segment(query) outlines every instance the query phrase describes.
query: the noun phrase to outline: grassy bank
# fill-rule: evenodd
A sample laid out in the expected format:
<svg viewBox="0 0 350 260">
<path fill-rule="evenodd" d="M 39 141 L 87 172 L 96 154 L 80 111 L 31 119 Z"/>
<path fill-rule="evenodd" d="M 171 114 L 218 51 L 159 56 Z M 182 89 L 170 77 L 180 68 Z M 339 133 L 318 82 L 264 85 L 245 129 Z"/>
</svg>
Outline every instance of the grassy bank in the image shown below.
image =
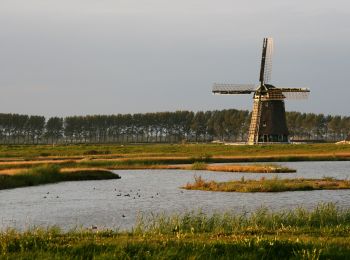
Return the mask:
<svg viewBox="0 0 350 260">
<path fill-rule="evenodd" d="M 157 144 L 153 145 L 129 145 L 125 146 L 117 145 L 66 145 L 50 146 L 38 145 L 18 146 L 12 145 L 10 146 L 0 145 L 0 174 L 7 170 L 16 169 L 31 168 L 36 167 L 41 165 L 52 164 L 70 168 L 91 168 L 120 169 L 170 169 L 175 165 L 179 168 L 187 168 L 181 164 L 201 164 L 196 166 L 203 169 L 204 164 L 217 163 L 262 162 L 309 161 L 350 160 L 350 145 L 321 144 L 295 145 L 231 146 L 212 144 L 176 144 L 172 145 L 168 144 Z M 245 172 L 290 172 L 290 169 L 280 167 L 232 166 L 205 166 L 207 170 L 220 171 Z"/>
<path fill-rule="evenodd" d="M 47 165 L 43 166 L 40 166 L 21 171 L 22 172 L 11 174 L 0 174 L 0 189 L 5 189 L 21 187 L 30 186 L 67 181 L 97 180 L 112 179 L 117 179 L 121 177 L 109 171 L 100 169 L 90 169 L 66 171 L 60 171 L 60 168 L 56 165 Z"/>
<path fill-rule="evenodd" d="M 40 160 L 20 162 L 0 162 L 0 175 L 2 171 L 6 174 L 6 170 L 29 168 L 37 167 L 41 165 L 57 165 L 61 167 L 78 168 L 104 168 L 112 170 L 125 169 L 171 169 L 194 170 L 207 170 L 212 171 L 235 172 L 245 172 L 268 173 L 272 173 L 295 172 L 295 170 L 275 164 L 270 164 L 234 165 L 211 165 L 206 162 L 209 161 L 213 161 L 224 162 L 228 161 L 227 159 L 221 160 L 212 159 L 212 160 L 196 158 L 152 158 L 130 159 L 95 159 L 85 158 L 87 159 L 75 160 L 46 160 L 40 161 Z"/>
<path fill-rule="evenodd" d="M 350 181 L 346 180 L 338 180 L 333 178 L 313 179 L 306 179 L 302 178 L 296 179 L 281 179 L 277 178 L 269 179 L 262 178 L 259 180 L 246 180 L 243 178 L 238 181 L 219 182 L 213 181 L 208 181 L 204 180 L 201 176 L 195 176 L 195 181 L 192 183 L 188 183 L 182 188 L 192 190 L 218 191 L 225 192 L 273 192 L 296 191 L 319 190 L 329 190 L 350 189 Z"/>
<path fill-rule="evenodd" d="M 294 210 L 274 213 L 262 208 L 251 214 L 238 214 L 230 213 L 208 216 L 200 212 L 169 216 L 156 215 L 139 219 L 132 232 L 123 232 L 102 230 L 94 231 L 73 231 L 66 233 L 62 232 L 56 228 L 45 230 L 32 230 L 24 232 L 8 231 L 0 233 L 0 256 L 5 259 L 36 259 L 40 258 L 51 259 L 161 259 L 291 259 L 347 259 L 350 255 L 350 210 L 336 208 L 334 204 L 323 204 L 310 211 L 301 208 Z"/>
</svg>

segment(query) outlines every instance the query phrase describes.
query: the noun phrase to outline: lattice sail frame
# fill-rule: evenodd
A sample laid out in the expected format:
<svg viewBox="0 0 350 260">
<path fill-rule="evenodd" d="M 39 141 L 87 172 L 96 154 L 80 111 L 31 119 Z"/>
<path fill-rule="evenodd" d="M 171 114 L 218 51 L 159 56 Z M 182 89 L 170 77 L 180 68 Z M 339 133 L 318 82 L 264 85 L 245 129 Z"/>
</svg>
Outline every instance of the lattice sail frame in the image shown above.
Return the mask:
<svg viewBox="0 0 350 260">
<path fill-rule="evenodd" d="M 271 38 L 265 38 L 264 41 L 263 49 L 264 48 L 266 48 L 264 69 L 263 76 L 263 84 L 271 81 L 272 71 L 272 59 L 274 47 L 273 39 Z M 266 46 L 264 46 L 265 45 L 266 43 Z"/>
<path fill-rule="evenodd" d="M 213 93 L 216 94 L 250 94 L 255 92 L 257 88 L 257 86 L 253 84 L 222 84 L 214 83 L 212 90 Z"/>
<path fill-rule="evenodd" d="M 213 94 L 224 94 L 228 95 L 241 94 L 249 94 L 256 93 L 259 88 L 260 87 L 253 84 L 224 84 L 214 83 L 212 90 Z M 283 99 L 307 99 L 310 92 L 309 88 L 295 88 L 281 87 L 277 87 L 268 90 L 268 92 L 276 98 Z"/>
<path fill-rule="evenodd" d="M 310 89 L 306 88 L 291 88 L 277 87 L 277 89 L 280 89 L 283 94 L 284 95 L 286 99 L 292 99 L 296 100 L 301 99 L 307 99 L 310 93 Z"/>
</svg>

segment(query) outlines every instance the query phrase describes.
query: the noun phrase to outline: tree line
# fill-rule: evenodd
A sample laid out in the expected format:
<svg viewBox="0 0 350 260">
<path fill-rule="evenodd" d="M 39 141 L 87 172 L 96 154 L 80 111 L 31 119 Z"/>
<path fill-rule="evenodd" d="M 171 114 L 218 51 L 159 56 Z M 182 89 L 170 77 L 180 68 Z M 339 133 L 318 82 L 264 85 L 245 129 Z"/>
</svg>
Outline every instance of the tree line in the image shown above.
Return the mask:
<svg viewBox="0 0 350 260">
<path fill-rule="evenodd" d="M 208 142 L 216 140 L 225 141 L 246 141 L 249 127 L 251 113 L 245 110 L 227 109 L 229 110 L 201 111 L 197 112 L 185 111 L 129 114 L 75 116 L 46 118 L 42 116 L 11 114 L 0 114 L 0 144 L 43 144 L 66 143 L 161 143 L 190 142 Z M 350 130 L 350 116 L 335 116 L 319 114 L 294 112 L 286 112 L 287 122 L 292 140 L 313 140 L 336 141 L 345 139 Z"/>
</svg>

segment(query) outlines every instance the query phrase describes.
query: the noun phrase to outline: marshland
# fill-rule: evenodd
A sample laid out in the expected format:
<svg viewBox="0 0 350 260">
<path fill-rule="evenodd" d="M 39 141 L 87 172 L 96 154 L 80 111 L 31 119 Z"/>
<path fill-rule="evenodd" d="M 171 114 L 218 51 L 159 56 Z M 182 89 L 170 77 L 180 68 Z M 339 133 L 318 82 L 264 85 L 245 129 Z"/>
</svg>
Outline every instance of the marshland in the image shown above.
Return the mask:
<svg viewBox="0 0 350 260">
<path fill-rule="evenodd" d="M 86 258 L 132 257 L 167 258 L 185 258 L 192 257 L 213 259 L 232 256 L 251 258 L 312 257 L 319 258 L 338 255 L 341 259 L 350 253 L 348 218 L 350 205 L 350 190 L 305 190 L 281 192 L 226 192 L 181 189 L 188 183 L 193 183 L 194 177 L 199 176 L 208 182 L 217 184 L 235 182 L 245 185 L 255 181 L 273 182 L 270 186 L 280 188 L 285 181 L 295 182 L 303 178 L 312 180 L 323 179 L 330 181 L 337 179 L 347 183 L 350 176 L 350 146 L 327 144 L 263 146 L 227 146 L 219 144 L 160 144 L 156 145 L 51 145 L 0 146 L 0 204 L 1 254 L 11 258 L 65 258 L 69 257 Z"/>
</svg>

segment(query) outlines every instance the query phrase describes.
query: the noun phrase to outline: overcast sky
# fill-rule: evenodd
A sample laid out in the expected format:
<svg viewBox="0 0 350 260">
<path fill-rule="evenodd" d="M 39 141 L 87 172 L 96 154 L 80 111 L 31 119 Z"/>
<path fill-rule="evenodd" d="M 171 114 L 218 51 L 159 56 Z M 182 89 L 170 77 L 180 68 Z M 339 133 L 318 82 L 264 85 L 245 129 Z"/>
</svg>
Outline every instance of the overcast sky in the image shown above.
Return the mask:
<svg viewBox="0 0 350 260">
<path fill-rule="evenodd" d="M 185 110 L 208 110 L 228 108 L 252 109 L 252 97 L 248 95 L 226 96 L 215 96 L 211 94 L 212 82 L 235 83 L 257 83 L 263 36 L 274 37 L 275 49 L 273 60 L 272 83 L 277 86 L 308 87 L 312 90 L 308 101 L 286 101 L 286 110 L 293 111 L 346 115 L 350 115 L 350 2 L 346 0 L 250 0 L 79 0 L 0 0 L 0 113 L 20 113 L 53 116 L 128 113 Z"/>
</svg>

